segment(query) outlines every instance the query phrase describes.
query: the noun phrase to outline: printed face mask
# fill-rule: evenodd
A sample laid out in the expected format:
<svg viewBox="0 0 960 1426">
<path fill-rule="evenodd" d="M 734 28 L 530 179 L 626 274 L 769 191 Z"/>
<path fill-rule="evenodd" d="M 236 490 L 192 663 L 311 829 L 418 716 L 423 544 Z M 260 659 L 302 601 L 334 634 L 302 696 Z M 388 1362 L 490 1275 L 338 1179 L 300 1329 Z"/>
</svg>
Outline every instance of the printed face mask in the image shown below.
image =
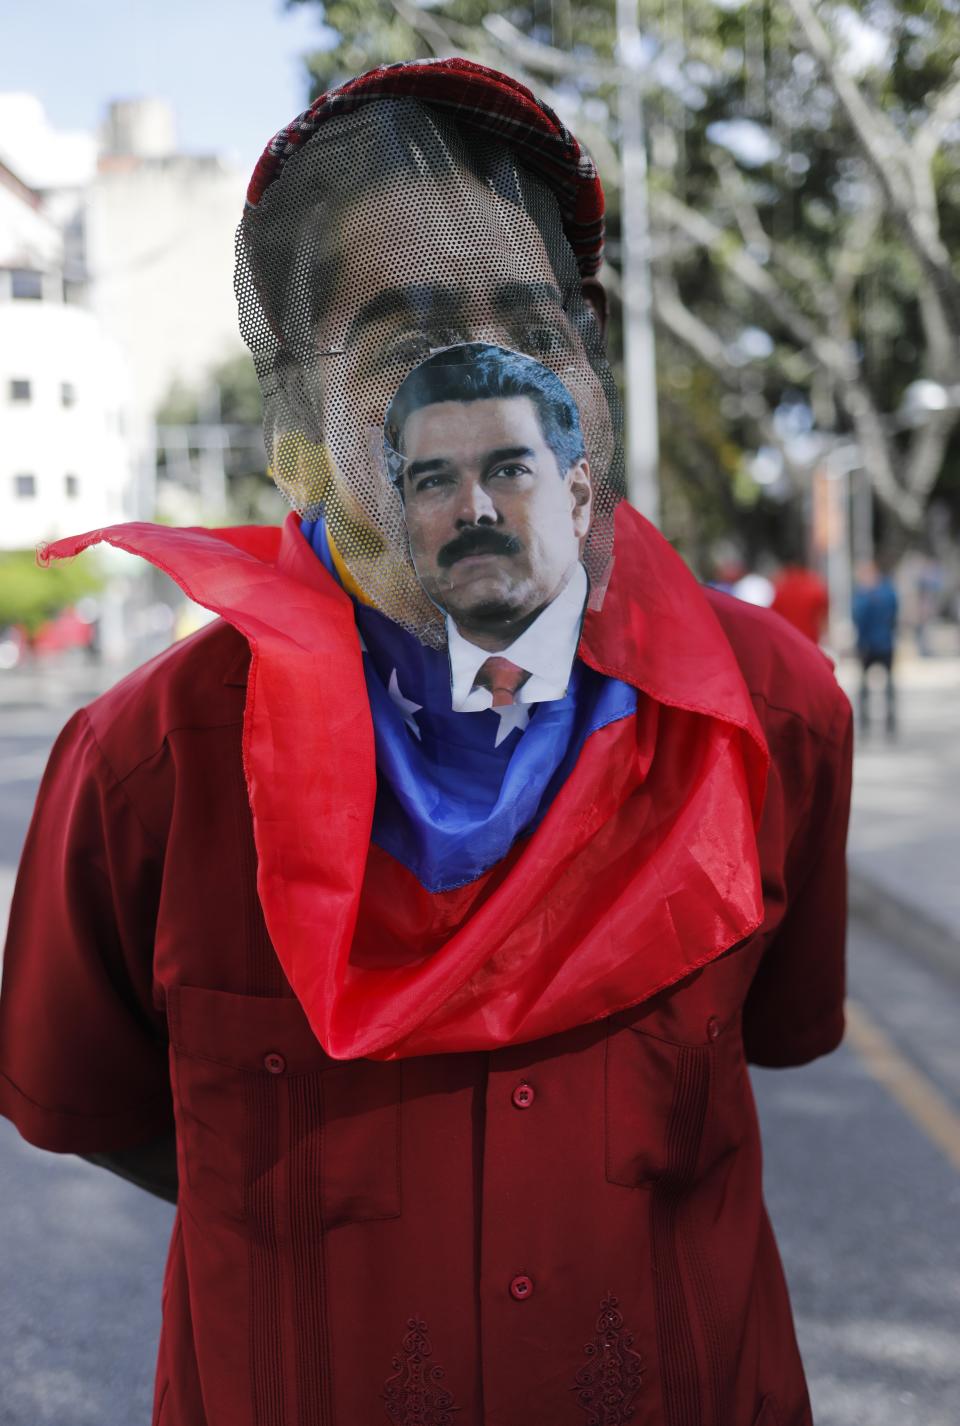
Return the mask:
<svg viewBox="0 0 960 1426">
<path fill-rule="evenodd" d="M 488 553 L 487 605 L 517 606 L 525 579 L 528 599 L 539 598 L 574 552 L 589 574 L 592 607 L 602 599 L 612 558 L 613 508 L 623 493 L 619 403 L 594 316 L 582 299 L 580 275 L 552 191 L 501 144 L 473 136 L 467 141 L 452 123 L 413 99 L 379 99 L 327 122 L 290 158 L 257 205 L 247 209 L 238 234 L 236 284 L 244 336 L 253 352 L 264 396 L 266 440 L 273 476 L 293 507 L 311 519 L 322 514 L 338 557 L 361 596 L 433 648 L 446 644 L 446 612 L 456 618 L 466 571 L 484 564 L 480 550 L 453 559 L 427 511 L 439 509 L 440 497 L 398 485 L 383 461 L 383 435 L 386 410 L 414 368 L 447 349 L 483 343 L 556 375 L 576 408 L 583 447 L 580 475 L 556 475 L 575 495 L 563 521 L 545 502 L 538 516 L 549 551 L 517 532 L 526 556 Z M 545 436 L 535 396 L 504 397 L 499 418 L 526 419 Z M 405 439 L 436 441 L 443 411 L 417 415 Z M 468 425 L 481 424 L 481 401 L 469 412 Z M 506 589 L 509 560 L 514 559 L 513 588 Z M 541 488 L 543 503 L 558 493 Z"/>
<path fill-rule="evenodd" d="M 567 387 L 551 369 L 527 356 L 491 344 L 471 343 L 440 350 L 408 374 L 388 406 L 383 426 L 386 473 L 401 497 L 411 560 L 426 596 L 463 638 L 491 651 L 506 649 L 567 590 L 577 571 L 591 524 L 592 482 L 578 409 Z M 578 625 L 587 581 L 580 579 L 582 593 L 570 623 Z M 564 687 L 569 669 L 557 670 Z"/>
</svg>

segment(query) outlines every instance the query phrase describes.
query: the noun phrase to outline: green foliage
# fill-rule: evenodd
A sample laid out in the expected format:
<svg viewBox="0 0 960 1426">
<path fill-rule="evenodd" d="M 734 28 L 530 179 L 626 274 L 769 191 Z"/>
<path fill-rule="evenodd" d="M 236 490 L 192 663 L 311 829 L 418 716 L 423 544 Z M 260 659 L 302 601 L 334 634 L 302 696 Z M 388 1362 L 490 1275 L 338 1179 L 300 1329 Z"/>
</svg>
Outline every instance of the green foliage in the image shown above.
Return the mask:
<svg viewBox="0 0 960 1426">
<path fill-rule="evenodd" d="M 784 401 L 806 401 L 820 429 L 841 439 L 855 429 L 846 359 L 884 429 L 890 428 L 906 387 L 921 377 L 955 385 L 960 375 L 932 342 L 925 274 L 833 80 L 802 31 L 789 0 L 755 2 L 638 0 L 638 15 L 651 63 L 646 101 L 655 271 L 723 351 L 734 352 L 744 328 L 757 327 L 771 338 L 769 355 L 734 358 L 723 373 L 658 322 L 658 348 L 666 532 L 683 542 L 736 523 L 751 541 L 776 530 L 778 507 L 744 475 L 750 453 L 769 440 L 770 417 Z M 608 261 L 619 262 L 615 1 L 529 0 L 502 8 L 487 0 L 401 0 L 374 7 L 366 0 L 287 0 L 321 10 L 328 44 L 306 59 L 312 95 L 379 62 L 457 52 L 511 72 L 549 100 L 595 152 L 608 193 Z M 847 47 L 859 91 L 878 121 L 907 143 L 960 73 L 960 0 L 863 0 L 855 5 L 814 5 L 836 46 Z M 960 278 L 960 150 L 953 121 L 930 169 L 941 236 Z M 931 477 L 916 481 L 919 502 L 939 494 L 960 502 L 960 442 L 955 429 Z M 584 63 L 563 75 L 498 39 L 490 18 Z M 710 245 L 657 209 L 658 194 L 680 201 L 690 214 L 707 217 L 720 236 Z M 769 142 L 750 158 L 714 125 L 746 125 Z M 909 437 L 883 435 L 894 481 L 909 471 Z M 877 476 L 876 486 L 893 522 L 905 518 Z M 845 355 L 831 371 L 823 365 L 824 341 Z M 615 367 L 620 325 L 615 303 L 611 333 Z M 752 261 L 758 283 L 744 281 L 743 257 Z M 960 340 L 954 313 L 951 339 L 955 356 Z"/>
<path fill-rule="evenodd" d="M 226 518 L 241 523 L 275 523 L 282 519 L 288 508 L 267 473 L 266 460 L 261 437 L 262 419 L 262 399 L 254 365 L 250 355 L 241 352 L 212 368 L 206 381 L 199 388 L 188 388 L 177 382 L 172 386 L 157 412 L 157 426 L 194 426 L 220 423 L 242 438 L 235 443 L 228 443 L 224 453 L 227 505 Z M 167 473 L 161 452 L 158 474 L 162 480 Z M 197 450 L 190 450 L 190 459 L 200 459 Z"/>
<path fill-rule="evenodd" d="M 262 403 L 260 389 L 252 359 L 247 353 L 241 353 L 224 362 L 214 369 L 213 379 L 218 387 L 221 419 L 225 422 L 259 426 L 262 422 Z"/>
<path fill-rule="evenodd" d="M 185 385 L 177 378 L 171 385 L 155 414 L 158 423 L 164 425 L 193 425 L 199 420 L 199 397 L 196 391 Z"/>
<path fill-rule="evenodd" d="M 262 422 L 262 404 L 259 386 L 252 358 L 242 351 L 211 368 L 207 381 L 200 387 L 187 387 L 178 380 L 172 384 L 156 413 L 157 423 L 163 425 L 191 425 L 211 419 L 226 423 L 258 425 Z"/>
<path fill-rule="evenodd" d="M 308 5 L 321 11 L 328 44 L 305 57 L 313 96 L 374 65 L 433 56 L 438 50 L 429 37 L 431 13 L 452 30 L 455 44 L 441 49 L 441 53 L 462 53 L 477 60 L 489 59 L 482 26 L 488 14 L 501 13 L 528 36 L 575 53 L 611 56 L 614 34 L 612 5 L 579 4 L 574 0 L 536 0 L 502 9 L 488 0 L 450 0 L 441 4 L 409 4 L 409 12 L 417 15 L 422 28 L 414 28 L 388 3 L 374 5 L 368 0 L 287 0 L 288 6 Z"/>
<path fill-rule="evenodd" d="M 103 586 L 104 578 L 96 564 L 95 556 L 88 554 L 81 561 L 55 561 L 47 568 L 38 566 L 34 550 L 0 553 L 0 626 L 21 625 L 32 635 L 48 620 L 86 595 L 92 594 Z"/>
</svg>

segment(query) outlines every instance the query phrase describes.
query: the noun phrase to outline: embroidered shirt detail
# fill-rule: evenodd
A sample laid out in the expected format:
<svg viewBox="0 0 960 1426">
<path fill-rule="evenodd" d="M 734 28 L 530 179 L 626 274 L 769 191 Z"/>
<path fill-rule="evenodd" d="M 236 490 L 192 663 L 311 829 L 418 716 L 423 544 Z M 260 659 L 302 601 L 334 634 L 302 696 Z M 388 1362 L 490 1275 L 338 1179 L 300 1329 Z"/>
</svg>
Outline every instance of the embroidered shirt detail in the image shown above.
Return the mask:
<svg viewBox="0 0 960 1426">
<path fill-rule="evenodd" d="M 408 1332 L 403 1338 L 401 1351 L 392 1360 L 394 1372 L 387 1380 L 383 1393 L 387 1417 L 394 1426 L 453 1426 L 455 1413 L 462 1409 L 454 1405 L 454 1396 L 441 1384 L 445 1375 L 444 1369 L 432 1361 L 432 1348 L 426 1323 L 417 1317 L 407 1321 Z"/>
<path fill-rule="evenodd" d="M 590 1426 L 623 1426 L 634 1418 L 636 1401 L 642 1382 L 643 1358 L 632 1349 L 636 1337 L 625 1330 L 617 1298 L 609 1293 L 602 1303 L 596 1326 L 596 1337 L 583 1348 L 589 1361 L 576 1373 L 576 1385 L 572 1388 Z"/>
</svg>

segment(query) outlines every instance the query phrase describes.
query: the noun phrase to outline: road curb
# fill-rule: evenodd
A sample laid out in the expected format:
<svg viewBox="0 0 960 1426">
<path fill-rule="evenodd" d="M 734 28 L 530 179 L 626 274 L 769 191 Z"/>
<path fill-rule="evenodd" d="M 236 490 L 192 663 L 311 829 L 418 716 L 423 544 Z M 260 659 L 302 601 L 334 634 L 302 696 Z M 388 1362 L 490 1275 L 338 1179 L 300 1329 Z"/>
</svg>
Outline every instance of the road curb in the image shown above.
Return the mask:
<svg viewBox="0 0 960 1426">
<path fill-rule="evenodd" d="M 868 925 L 954 983 L 960 984 L 960 935 L 938 921 L 923 910 L 892 892 L 878 881 L 851 864 L 848 868 L 848 906 L 850 916 Z"/>
</svg>

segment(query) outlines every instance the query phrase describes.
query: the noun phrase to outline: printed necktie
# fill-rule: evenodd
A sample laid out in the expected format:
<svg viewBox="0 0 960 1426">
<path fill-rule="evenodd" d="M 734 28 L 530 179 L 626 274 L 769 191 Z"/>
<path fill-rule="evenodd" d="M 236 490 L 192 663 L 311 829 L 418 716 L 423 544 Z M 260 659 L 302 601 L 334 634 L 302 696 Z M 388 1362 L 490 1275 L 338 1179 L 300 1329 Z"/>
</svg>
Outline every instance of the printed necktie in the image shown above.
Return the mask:
<svg viewBox="0 0 960 1426">
<path fill-rule="evenodd" d="M 492 706 L 496 708 L 509 706 L 516 701 L 515 695 L 531 675 L 509 660 L 499 656 L 491 656 L 486 659 L 479 669 L 473 686 L 487 689 L 492 695 Z"/>
</svg>

